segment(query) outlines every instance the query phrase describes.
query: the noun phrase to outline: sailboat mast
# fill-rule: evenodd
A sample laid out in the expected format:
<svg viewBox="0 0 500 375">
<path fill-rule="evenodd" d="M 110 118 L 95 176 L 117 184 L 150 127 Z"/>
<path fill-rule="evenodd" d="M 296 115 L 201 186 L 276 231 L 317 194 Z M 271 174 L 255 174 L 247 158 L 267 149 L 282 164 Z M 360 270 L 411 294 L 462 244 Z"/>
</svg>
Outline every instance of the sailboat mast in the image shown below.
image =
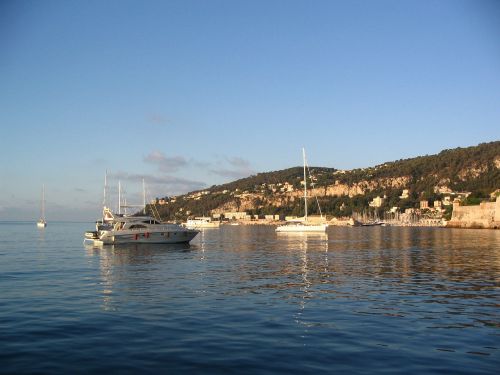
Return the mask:
<svg viewBox="0 0 500 375">
<path fill-rule="evenodd" d="M 307 210 L 307 190 L 306 171 L 306 161 L 305 150 L 304 148 L 302 149 L 303 153 L 303 163 L 304 181 L 304 196 L 305 214 L 305 221 L 307 221 L 307 215 L 308 217 Z"/>
<path fill-rule="evenodd" d="M 42 186 L 42 208 L 41 206 L 42 210 L 42 220 L 45 221 L 45 206 L 44 189 L 45 191 L 44 187 L 44 183 Z"/>
<path fill-rule="evenodd" d="M 146 199 L 145 182 L 143 177 L 142 181 L 143 185 L 143 213 L 146 214 Z"/>
</svg>

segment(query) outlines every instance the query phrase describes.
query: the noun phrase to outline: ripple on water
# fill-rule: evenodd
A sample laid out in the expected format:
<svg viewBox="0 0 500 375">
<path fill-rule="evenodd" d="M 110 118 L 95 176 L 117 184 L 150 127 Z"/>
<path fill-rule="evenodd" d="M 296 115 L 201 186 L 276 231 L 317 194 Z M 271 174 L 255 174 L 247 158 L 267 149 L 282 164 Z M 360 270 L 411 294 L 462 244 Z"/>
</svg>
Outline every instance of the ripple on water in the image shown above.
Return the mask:
<svg viewBox="0 0 500 375">
<path fill-rule="evenodd" d="M 17 225 L 8 226 L 9 236 L 1 236 L 6 229 L 0 225 L 0 362 L 4 373 L 133 372 L 186 372 L 255 374 L 300 373 L 421 373 L 494 374 L 500 364 L 499 325 L 500 234 L 496 231 L 463 231 L 416 228 L 330 228 L 327 236 L 277 236 L 271 227 L 228 227 L 201 233 L 189 247 L 136 246 L 98 249 L 81 247 L 81 234 L 88 226 L 76 223 L 55 223 L 42 233 Z"/>
</svg>

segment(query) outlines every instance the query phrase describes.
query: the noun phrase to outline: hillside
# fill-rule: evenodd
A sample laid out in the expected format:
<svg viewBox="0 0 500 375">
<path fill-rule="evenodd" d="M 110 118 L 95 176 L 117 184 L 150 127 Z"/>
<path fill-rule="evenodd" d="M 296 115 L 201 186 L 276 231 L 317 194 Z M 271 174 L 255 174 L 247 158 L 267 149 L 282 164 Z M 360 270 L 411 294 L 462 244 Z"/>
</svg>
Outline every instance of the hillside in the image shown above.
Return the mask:
<svg viewBox="0 0 500 375">
<path fill-rule="evenodd" d="M 476 203 L 480 200 L 489 198 L 490 194 L 500 187 L 500 140 L 471 147 L 444 150 L 438 154 L 388 162 L 374 167 L 350 170 L 339 170 L 332 168 L 310 167 L 310 173 L 315 181 L 311 194 L 317 197 L 324 213 L 334 216 L 347 216 L 367 209 L 371 200 L 378 196 L 385 198 L 382 205 L 376 209 L 381 212 L 395 206 L 402 210 L 418 206 L 421 199 L 433 201 L 442 198 L 446 195 L 456 196 L 458 192 L 471 192 L 467 199 L 468 203 Z M 246 211 L 253 214 L 303 215 L 301 204 L 303 171 L 302 167 L 295 167 L 283 170 L 262 173 L 221 185 L 175 197 L 165 197 L 157 200 L 156 208 L 164 219 L 181 220 L 189 216 L 207 215 L 227 211 Z M 316 204 L 311 199 L 309 213 L 317 212 Z M 404 189 L 408 189 L 408 196 L 401 196 Z"/>
</svg>

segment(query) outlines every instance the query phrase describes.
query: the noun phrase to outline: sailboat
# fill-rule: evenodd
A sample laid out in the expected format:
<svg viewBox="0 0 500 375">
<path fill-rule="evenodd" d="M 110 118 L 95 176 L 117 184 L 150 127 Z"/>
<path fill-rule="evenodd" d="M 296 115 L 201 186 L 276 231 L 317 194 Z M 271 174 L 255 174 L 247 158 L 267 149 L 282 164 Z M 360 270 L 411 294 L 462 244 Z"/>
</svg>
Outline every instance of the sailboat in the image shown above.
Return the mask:
<svg viewBox="0 0 500 375">
<path fill-rule="evenodd" d="M 38 228 L 45 228 L 47 225 L 45 218 L 45 207 L 44 188 L 44 184 L 42 187 L 42 191 L 41 210 L 41 218 L 38 220 L 37 225 Z"/>
<path fill-rule="evenodd" d="M 313 224 L 308 221 L 307 200 L 307 186 L 306 165 L 306 161 L 305 150 L 303 147 L 302 151 L 303 155 L 304 175 L 304 209 L 305 215 L 303 219 L 301 218 L 297 220 L 290 221 L 285 225 L 279 226 L 276 228 L 276 232 L 326 232 L 328 225 L 324 223 L 320 224 Z M 322 214 L 320 209 L 321 218 L 323 218 Z M 319 208 L 319 202 L 318 205 Z"/>
</svg>

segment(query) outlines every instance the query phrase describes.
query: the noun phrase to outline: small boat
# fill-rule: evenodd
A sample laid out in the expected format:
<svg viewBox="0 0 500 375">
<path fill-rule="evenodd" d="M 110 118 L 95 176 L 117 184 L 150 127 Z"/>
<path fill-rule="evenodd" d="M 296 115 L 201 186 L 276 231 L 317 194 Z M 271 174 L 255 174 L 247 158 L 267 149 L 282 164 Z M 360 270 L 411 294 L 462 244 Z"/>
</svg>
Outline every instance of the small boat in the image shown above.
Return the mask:
<svg viewBox="0 0 500 375">
<path fill-rule="evenodd" d="M 385 223 L 381 221 L 373 221 L 369 222 L 361 223 L 361 226 L 385 226 Z"/>
<path fill-rule="evenodd" d="M 302 149 L 303 153 L 304 177 L 304 209 L 305 215 L 303 219 L 290 220 L 287 224 L 276 227 L 276 232 L 326 232 L 328 225 L 327 223 L 314 224 L 308 221 L 307 200 L 307 184 L 306 167 L 306 163 L 305 148 Z M 318 202 L 319 211 L 322 219 L 321 209 Z"/>
<path fill-rule="evenodd" d="M 196 217 L 193 219 L 188 219 L 186 223 L 183 224 L 186 228 L 195 229 L 215 228 L 219 228 L 221 222 L 217 221 L 212 221 L 211 217 Z"/>
<path fill-rule="evenodd" d="M 47 225 L 47 223 L 45 219 L 45 208 L 44 185 L 42 187 L 42 191 L 41 210 L 41 218 L 38 220 L 37 225 L 38 228 L 45 228 Z"/>
</svg>

